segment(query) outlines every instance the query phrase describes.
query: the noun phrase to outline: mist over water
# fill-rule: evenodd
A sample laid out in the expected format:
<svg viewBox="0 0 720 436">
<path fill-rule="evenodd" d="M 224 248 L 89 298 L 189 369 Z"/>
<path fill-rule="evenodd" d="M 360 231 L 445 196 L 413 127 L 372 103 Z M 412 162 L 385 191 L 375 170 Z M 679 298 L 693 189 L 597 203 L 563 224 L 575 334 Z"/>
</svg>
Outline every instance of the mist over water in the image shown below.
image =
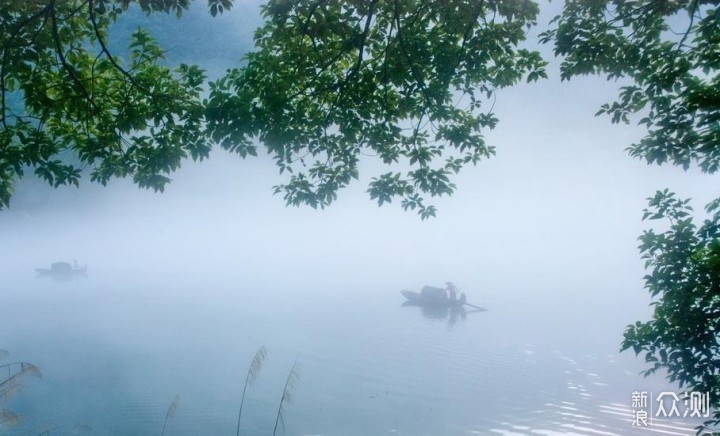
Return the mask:
<svg viewBox="0 0 720 436">
<path fill-rule="evenodd" d="M 693 200 L 696 211 L 717 195 L 718 178 L 667 167 L 650 167 L 627 156 L 623 149 L 643 134 L 632 126 L 615 126 L 593 115 L 599 105 L 613 98 L 617 84 L 588 79 L 560 85 L 556 74 L 547 81 L 501 92 L 495 107 L 501 123 L 486 139 L 497 147 L 498 156 L 462 171 L 456 180 L 458 190 L 452 197 L 436 199 L 438 218 L 425 221 L 393 204 L 378 208 L 364 191 L 370 178 L 386 170 L 369 159 L 360 165 L 361 180 L 342 192 L 330 209 L 287 208 L 271 188 L 284 180 L 268 157 L 241 159 L 218 150 L 202 163 L 186 162 L 163 195 L 141 190 L 122 179 L 103 187 L 84 182 L 80 188 L 51 189 L 32 180 L 20 181 L 11 209 L 0 212 L 0 348 L 10 351 L 10 361 L 29 361 L 42 369 L 43 379 L 30 379 L 7 406 L 25 417 L 20 427 L 0 429 L 13 436 L 49 427 L 51 434 L 160 434 L 168 405 L 176 393 L 182 398 L 176 414 L 168 423 L 167 435 L 234 434 L 245 374 L 256 350 L 264 345 L 269 351 L 257 382 L 247 390 L 242 427 L 245 434 L 271 434 L 286 375 L 296 360 L 302 366 L 293 402 L 285 406 L 286 435 L 631 434 L 630 403 L 632 391 L 678 391 L 659 377 L 642 379 L 643 359 L 618 351 L 625 325 L 649 317 L 649 296 L 642 288 L 643 269 L 635 240 L 649 224 L 640 221 L 646 198 L 665 186 Z M 402 307 L 401 289 L 419 290 L 424 284 L 440 286 L 452 280 L 484 312 L 429 312 L 417 307 Z M 72 259 L 88 267 L 88 275 L 64 281 L 36 277 L 33 269 Z M 695 421 L 659 422 L 653 429 L 669 434 L 692 434 Z M 224 18 L 250 26 L 249 5 Z M 234 64 L 240 53 L 217 61 L 218 70 Z"/>
<path fill-rule="evenodd" d="M 361 182 L 342 193 L 337 203 L 325 211 L 285 207 L 269 188 L 278 180 L 271 162 L 262 159 L 242 161 L 218 152 L 206 163 L 185 165 L 165 194 L 152 194 L 119 180 L 106 189 L 87 184 L 78 190 L 62 189 L 32 208 L 5 211 L 0 217 L 3 287 L 0 302 L 2 345 L 15 359 L 33 362 L 43 370 L 43 379 L 33 380 L 8 404 L 26 418 L 12 435 L 51 424 L 55 434 L 72 434 L 88 426 L 96 434 L 159 434 L 169 402 L 177 392 L 182 400 L 166 434 L 233 434 L 245 372 L 258 346 L 267 346 L 268 358 L 257 383 L 249 389 L 242 421 L 246 434 L 270 434 L 286 374 L 296 360 L 302 366 L 294 402 L 286 407 L 287 434 L 359 435 L 392 433 L 405 435 L 568 433 L 630 434 L 630 394 L 636 390 L 676 390 L 658 378 L 644 379 L 636 374 L 645 366 L 631 354 L 618 354 L 624 326 L 649 315 L 649 299 L 642 287 L 642 268 L 634 241 L 644 225 L 638 220 L 646 195 L 677 180 L 682 194 L 702 198 L 706 177 L 649 168 L 631 161 L 619 149 L 611 160 L 609 151 L 584 145 L 582 159 L 538 157 L 535 143 L 499 145 L 500 156 L 462 174 L 456 196 L 439 202 L 439 218 L 424 222 L 394 206 L 378 208 L 368 200 Z M 420 308 L 403 306 L 399 290 L 441 284 L 453 280 L 473 303 L 489 309 L 479 314 L 426 313 Z M 35 277 L 33 269 L 72 258 L 88 266 L 88 276 L 63 282 Z M 689 435 L 694 422 L 683 420 L 655 429 Z M 558 144 L 558 156 L 571 146 Z"/>
</svg>

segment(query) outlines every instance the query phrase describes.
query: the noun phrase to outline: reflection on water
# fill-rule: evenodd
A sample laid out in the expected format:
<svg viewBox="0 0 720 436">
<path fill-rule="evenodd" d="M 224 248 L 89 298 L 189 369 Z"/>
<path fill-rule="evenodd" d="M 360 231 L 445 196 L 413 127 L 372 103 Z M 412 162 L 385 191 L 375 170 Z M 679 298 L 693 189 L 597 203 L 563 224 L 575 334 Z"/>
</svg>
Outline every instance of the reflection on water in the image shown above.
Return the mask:
<svg viewBox="0 0 720 436">
<path fill-rule="evenodd" d="M 9 400 L 7 407 L 23 417 L 23 421 L 5 434 L 17 436 L 45 428 L 52 434 L 85 434 L 116 435 L 160 434 L 166 424 L 165 435 L 235 434 L 249 360 L 263 344 L 269 351 L 255 383 L 247 388 L 242 411 L 242 428 L 245 434 L 272 435 L 291 362 L 301 361 L 304 375 L 295 387 L 293 405 L 283 410 L 288 435 L 355 435 L 576 434 L 619 435 L 648 433 L 630 426 L 631 392 L 670 389 L 659 380 L 638 377 L 641 366 L 632 356 L 617 354 L 620 329 L 615 335 L 610 313 L 591 304 L 571 311 L 556 311 L 557 301 L 521 305 L 500 296 L 482 296 L 492 310 L 483 313 L 457 308 L 400 307 L 402 297 L 397 292 L 361 289 L 293 289 L 204 282 L 165 279 L 153 282 L 142 278 L 95 273 L 87 280 L 60 283 L 22 279 L 0 297 L 0 344 L 20 359 L 43 367 L 43 382 L 28 384 L 24 393 Z M 664 434 L 693 434 L 696 423 L 688 420 L 656 421 L 650 430 Z M 183 399 L 167 426 L 168 402 L 178 393 Z"/>
<path fill-rule="evenodd" d="M 469 314 L 475 314 L 485 312 L 485 309 L 465 309 L 464 307 L 452 306 L 422 305 L 407 301 L 402 303 L 402 307 L 409 307 L 418 309 L 424 318 L 428 319 L 441 320 L 447 319 L 447 323 L 449 327 L 453 326 L 459 321 L 465 320 Z"/>
<path fill-rule="evenodd" d="M 613 402 L 608 400 L 608 393 L 610 385 L 601 374 L 584 370 L 584 365 L 597 364 L 599 360 L 605 366 L 612 368 L 616 362 L 612 356 L 604 356 L 605 361 L 586 356 L 581 363 L 555 351 L 554 355 L 566 364 L 564 388 L 559 391 L 561 395 L 549 397 L 547 402 L 533 409 L 518 408 L 514 412 L 501 414 L 494 423 L 488 423 L 488 427 L 475 428 L 469 433 L 480 434 L 519 435 L 524 434 L 553 435 L 594 435 L 617 436 L 654 433 L 668 435 L 695 435 L 694 427 L 700 423 L 698 420 L 687 420 L 652 417 L 650 425 L 641 427 L 633 426 L 632 421 L 633 411 L 629 398 L 623 402 Z"/>
</svg>

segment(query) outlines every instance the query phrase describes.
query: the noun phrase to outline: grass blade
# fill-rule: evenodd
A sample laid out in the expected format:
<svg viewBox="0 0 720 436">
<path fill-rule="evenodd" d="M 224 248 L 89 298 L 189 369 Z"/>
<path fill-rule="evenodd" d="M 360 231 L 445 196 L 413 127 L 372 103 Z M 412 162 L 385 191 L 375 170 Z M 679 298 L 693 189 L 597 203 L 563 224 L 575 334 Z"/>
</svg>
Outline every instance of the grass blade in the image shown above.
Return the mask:
<svg viewBox="0 0 720 436">
<path fill-rule="evenodd" d="M 7 427 L 11 427 L 16 425 L 20 423 L 20 416 L 17 414 L 7 409 L 2 409 L 0 412 L 0 425 L 3 425 Z"/>
<path fill-rule="evenodd" d="M 167 424 L 170 418 L 173 417 L 176 411 L 179 404 L 180 398 L 180 396 L 176 394 L 168 409 L 164 423 L 162 431 L 161 436 L 164 436 Z"/>
<path fill-rule="evenodd" d="M 32 375 L 41 378 L 42 376 L 40 369 L 36 366 L 26 362 L 14 362 L 11 363 L 0 365 L 0 369 L 7 368 L 9 374 L 4 379 L 0 377 L 0 393 L 6 392 L 6 390 L 13 391 L 19 383 L 19 381 L 23 376 Z M 12 370 L 13 367 L 19 367 L 19 370 L 13 373 Z"/>
<path fill-rule="evenodd" d="M 258 376 L 263 363 L 267 353 L 265 347 L 261 346 L 259 350 L 257 351 L 246 376 L 245 385 L 244 385 L 238 417 L 237 428 L 236 436 L 239 436 L 240 432 L 240 424 L 243 405 L 247 386 L 253 384 L 256 380 Z"/>
<path fill-rule="evenodd" d="M 285 429 L 283 414 L 284 409 L 283 407 L 285 403 L 289 403 L 293 400 L 295 384 L 299 379 L 299 367 L 296 361 L 288 375 L 278 409 L 273 435 L 276 436 L 278 424 L 282 424 L 283 433 Z"/>
<path fill-rule="evenodd" d="M 23 386 L 15 380 L 12 380 L 5 382 L 0 387 L 0 401 L 7 401 L 11 397 L 18 393 L 22 390 Z"/>
<path fill-rule="evenodd" d="M 40 369 L 36 366 L 32 364 L 25 362 L 21 362 L 20 365 L 21 368 L 20 371 L 23 374 L 28 374 L 33 375 L 39 378 L 42 378 L 42 375 Z"/>
</svg>

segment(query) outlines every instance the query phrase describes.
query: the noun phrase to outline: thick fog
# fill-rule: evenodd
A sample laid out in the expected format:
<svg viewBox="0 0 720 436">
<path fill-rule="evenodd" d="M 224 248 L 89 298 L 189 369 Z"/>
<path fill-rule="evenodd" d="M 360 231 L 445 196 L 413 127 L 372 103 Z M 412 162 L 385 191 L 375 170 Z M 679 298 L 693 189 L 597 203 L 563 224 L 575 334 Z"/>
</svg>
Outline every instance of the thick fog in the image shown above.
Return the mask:
<svg viewBox="0 0 720 436">
<path fill-rule="evenodd" d="M 365 191 L 370 180 L 388 169 L 371 158 L 361 162 L 360 179 L 339 193 L 339 199 L 325 210 L 285 207 L 282 197 L 272 195 L 272 186 L 285 181 L 269 157 L 242 159 L 218 149 L 205 162 L 186 161 L 163 194 L 139 189 L 127 180 L 113 180 L 106 188 L 83 179 L 80 188 L 50 188 L 30 176 L 19 182 L 10 208 L 0 212 L 0 271 L 3 275 L 0 305 L 23 312 L 3 321 L 0 347 L 43 361 L 42 351 L 30 353 L 33 328 L 41 329 L 46 338 L 55 326 L 72 325 L 73 336 L 87 328 L 95 342 L 124 319 L 137 326 L 132 336 L 106 342 L 108 349 L 136 350 L 143 359 L 157 359 L 143 330 L 157 320 L 170 323 L 193 316 L 192 327 L 164 332 L 163 352 L 180 356 L 185 342 L 205 344 L 198 352 L 213 355 L 213 339 L 222 326 L 214 314 L 231 317 L 231 306 L 263 308 L 243 314 L 266 328 L 252 333 L 252 346 L 268 343 L 281 351 L 286 345 L 275 337 L 284 335 L 306 345 L 346 320 L 372 332 L 372 322 L 399 308 L 403 300 L 399 290 L 454 282 L 472 303 L 488 308 L 486 320 L 502 319 L 505 324 L 484 323 L 482 331 L 539 347 L 599 343 L 610 352 L 619 350 L 624 325 L 649 316 L 649 296 L 642 286 L 643 266 L 637 247 L 637 236 L 657 223 L 640 221 L 647 197 L 666 187 L 691 199 L 699 217 L 705 204 L 718 195 L 718 177 L 668 166 L 656 167 L 630 157 L 624 149 L 642 137 L 643 130 L 633 125 L 612 125 L 608 117 L 594 117 L 600 105 L 613 99 L 619 84 L 592 77 L 560 84 L 557 61 L 552 61 L 548 80 L 500 91 L 494 109 L 501 121 L 495 130 L 486 132 L 487 142 L 497 147 L 497 156 L 465 168 L 455 179 L 455 195 L 431 200 L 438 208 L 438 216 L 425 221 L 394 203 L 378 207 Z M 209 65 L 213 75 L 238 63 L 260 19 L 256 5 L 241 4 L 229 15 L 214 20 L 195 9 L 187 21 L 166 20 L 156 32 L 162 44 L 179 47 L 170 52 L 169 60 Z M 73 259 L 89 268 L 87 276 L 62 283 L 35 277 L 34 269 Z M 75 314 L 106 305 L 109 323 L 89 315 L 94 325 L 75 325 L 72 316 L 40 326 L 59 313 Z M 169 377 L 151 382 L 165 394 L 188 386 L 186 379 Z M 356 312 L 348 304 L 332 310 L 332 302 L 350 301 L 365 309 L 378 299 L 389 302 L 387 310 Z M 288 361 L 304 357 L 301 345 L 287 346 Z M 124 300 L 130 295 L 148 303 L 139 309 Z M 253 354 L 233 355 L 233 364 L 249 362 Z M 81 307 L 63 307 L 63 296 Z M 135 370 L 104 368 L 115 375 Z M 193 50 L 194 32 L 203 34 Z M 171 315 L 185 301 L 181 315 Z M 213 398 L 196 392 L 197 399 Z M 262 323 L 265 315 L 276 321 Z"/>
<path fill-rule="evenodd" d="M 51 188 L 30 177 L 19 182 L 11 208 L 0 213 L 0 262 L 9 277 L 25 277 L 55 261 L 74 259 L 89 268 L 89 280 L 99 272 L 155 283 L 189 280 L 204 284 L 203 295 L 235 283 L 244 289 L 282 288 L 287 294 L 312 287 L 334 293 L 375 294 L 453 281 L 479 303 L 493 297 L 531 305 L 548 298 L 555 305 L 568 298 L 568 311 L 582 301 L 606 301 L 623 325 L 647 314 L 648 296 L 642 287 L 643 270 L 635 239 L 654 223 L 640 220 L 648 195 L 668 187 L 682 197 L 692 197 L 697 211 L 717 194 L 718 178 L 669 166 L 657 167 L 629 157 L 624 149 L 642 136 L 643 130 L 632 125 L 612 125 L 607 117 L 593 116 L 601 104 L 613 99 L 618 85 L 595 77 L 560 83 L 556 60 L 549 67 L 549 79 L 535 84 L 524 84 L 499 92 L 494 109 L 501 121 L 495 130 L 487 132 L 487 142 L 497 147 L 497 156 L 465 168 L 456 178 L 457 190 L 453 196 L 432 200 L 439 210 L 437 218 L 422 221 L 413 212 L 404 212 L 397 203 L 378 207 L 365 192 L 369 180 L 388 169 L 370 158 L 361 163 L 360 179 L 339 193 L 339 199 L 327 210 L 287 207 L 280 196 L 272 196 L 272 186 L 285 180 L 267 156 L 244 159 L 217 149 L 205 162 L 186 161 L 164 194 L 141 190 L 127 180 L 113 180 L 106 188 L 84 180 L 80 188 Z M 119 26 L 151 25 L 160 42 L 170 48 L 170 62 L 194 62 L 208 67 L 211 77 L 238 63 L 260 21 L 257 5 L 240 4 L 230 13 L 212 20 L 197 4 L 184 21 L 132 13 Z M 179 298 L 180 288 L 153 289 L 168 299 Z M 620 330 L 606 333 L 619 343 Z M 242 293 L 236 296 L 246 302 L 253 294 Z M 550 60 L 549 47 L 540 47 Z"/>
<path fill-rule="evenodd" d="M 422 221 L 412 212 L 403 212 L 397 203 L 378 208 L 365 191 L 370 178 L 390 169 L 369 158 L 361 163 L 360 179 L 339 193 L 339 199 L 327 210 L 287 207 L 280 196 L 272 196 L 272 186 L 286 181 L 268 157 L 242 159 L 217 149 L 206 162 L 187 161 L 162 195 L 139 189 L 127 180 L 113 180 L 106 188 L 83 179 L 81 187 L 51 189 L 31 176 L 19 181 L 11 208 L 0 213 L 0 233 L 4 267 L 21 274 L 59 259 L 76 259 L 93 270 L 135 271 L 150 275 L 195 274 L 215 280 L 242 278 L 246 283 L 280 282 L 339 286 L 347 283 L 390 290 L 452 280 L 475 292 L 517 292 L 520 299 L 540 288 L 545 293 L 566 289 L 579 294 L 587 283 L 608 280 L 608 291 L 645 299 L 639 280 L 643 273 L 636 246 L 641 231 L 653 224 L 639 221 L 647 198 L 659 189 L 669 188 L 682 197 L 692 197 L 697 211 L 717 194 L 717 177 L 671 167 L 650 166 L 628 156 L 624 149 L 643 136 L 643 130 L 632 125 L 612 125 L 608 117 L 593 116 L 601 104 L 612 100 L 619 84 L 592 77 L 560 84 L 557 62 L 553 60 L 547 80 L 500 91 L 494 109 L 501 121 L 494 131 L 486 131 L 487 142 L 497 147 L 497 156 L 465 168 L 454 180 L 458 188 L 453 196 L 429 200 L 439 208 L 438 218 Z M 169 47 L 169 62 L 195 62 L 207 68 L 211 78 L 236 65 L 251 43 L 253 30 L 261 23 L 257 4 L 242 3 L 229 13 L 213 19 L 197 4 L 184 20 L 131 13 L 117 26 L 130 29 L 137 25 L 150 26 L 162 44 Z M 553 11 L 545 11 L 540 21 L 548 19 Z M 549 47 L 540 48 L 551 59 Z"/>
</svg>

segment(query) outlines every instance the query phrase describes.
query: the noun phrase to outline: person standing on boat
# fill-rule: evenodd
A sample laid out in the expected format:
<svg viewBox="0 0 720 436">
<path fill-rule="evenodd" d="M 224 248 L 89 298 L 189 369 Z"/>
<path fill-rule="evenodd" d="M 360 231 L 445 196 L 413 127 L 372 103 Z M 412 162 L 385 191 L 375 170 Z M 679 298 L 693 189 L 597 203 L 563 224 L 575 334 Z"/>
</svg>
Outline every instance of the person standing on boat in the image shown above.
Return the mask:
<svg viewBox="0 0 720 436">
<path fill-rule="evenodd" d="M 446 288 L 449 294 L 450 299 L 453 300 L 453 301 L 457 299 L 457 289 L 455 285 L 451 282 L 446 282 Z"/>
</svg>

